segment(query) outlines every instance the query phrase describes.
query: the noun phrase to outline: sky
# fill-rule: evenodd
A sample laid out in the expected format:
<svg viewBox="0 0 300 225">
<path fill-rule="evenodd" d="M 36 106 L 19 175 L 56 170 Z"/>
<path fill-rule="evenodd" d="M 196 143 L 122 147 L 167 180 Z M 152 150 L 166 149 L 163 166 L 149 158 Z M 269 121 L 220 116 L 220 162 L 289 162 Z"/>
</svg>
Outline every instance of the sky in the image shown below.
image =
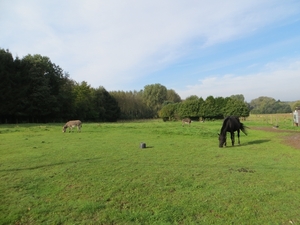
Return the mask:
<svg viewBox="0 0 300 225">
<path fill-rule="evenodd" d="M 163 85 L 168 89 L 172 89 L 184 99 L 192 95 L 205 99 L 209 96 L 220 97 L 242 94 L 247 102 L 262 96 L 270 97 L 282 101 L 295 101 L 300 99 L 300 0 L 294 0 L 150 0 L 84 0 L 0 0 L 0 48 L 7 49 L 16 57 L 22 58 L 29 54 L 38 54 L 47 57 L 71 76 L 69 77 L 79 83 L 85 81 L 92 87 L 96 88 L 102 86 L 108 91 L 141 91 L 146 85 L 157 84 Z"/>
</svg>

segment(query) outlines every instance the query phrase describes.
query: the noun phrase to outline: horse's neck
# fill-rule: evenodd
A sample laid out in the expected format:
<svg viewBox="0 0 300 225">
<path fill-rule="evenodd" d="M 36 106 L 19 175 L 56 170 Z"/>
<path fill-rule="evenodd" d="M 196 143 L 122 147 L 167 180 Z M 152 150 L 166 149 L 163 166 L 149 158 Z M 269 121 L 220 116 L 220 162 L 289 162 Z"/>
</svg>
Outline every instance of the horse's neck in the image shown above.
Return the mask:
<svg viewBox="0 0 300 225">
<path fill-rule="evenodd" d="M 223 135 L 226 135 L 227 129 L 228 126 L 226 125 L 227 126 L 223 126 L 220 133 Z"/>
<path fill-rule="evenodd" d="M 227 121 L 224 126 L 223 126 L 221 130 L 221 134 L 226 135 L 227 130 L 229 133 L 230 131 L 230 123 Z"/>
</svg>

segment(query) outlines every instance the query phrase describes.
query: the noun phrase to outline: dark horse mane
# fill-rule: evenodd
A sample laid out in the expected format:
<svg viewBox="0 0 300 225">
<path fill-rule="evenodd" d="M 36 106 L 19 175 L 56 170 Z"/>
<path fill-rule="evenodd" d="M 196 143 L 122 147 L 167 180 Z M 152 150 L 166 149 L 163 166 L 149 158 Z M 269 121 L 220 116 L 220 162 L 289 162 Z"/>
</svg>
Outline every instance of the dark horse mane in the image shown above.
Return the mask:
<svg viewBox="0 0 300 225">
<path fill-rule="evenodd" d="M 219 136 L 219 147 L 223 147 L 224 143 L 226 147 L 226 132 L 230 132 L 231 134 L 232 146 L 234 146 L 234 132 L 237 131 L 238 137 L 238 142 L 240 145 L 240 130 L 245 134 L 247 135 L 246 128 L 243 123 L 241 123 L 238 117 L 233 116 L 229 116 L 224 119 L 223 123 Z"/>
</svg>

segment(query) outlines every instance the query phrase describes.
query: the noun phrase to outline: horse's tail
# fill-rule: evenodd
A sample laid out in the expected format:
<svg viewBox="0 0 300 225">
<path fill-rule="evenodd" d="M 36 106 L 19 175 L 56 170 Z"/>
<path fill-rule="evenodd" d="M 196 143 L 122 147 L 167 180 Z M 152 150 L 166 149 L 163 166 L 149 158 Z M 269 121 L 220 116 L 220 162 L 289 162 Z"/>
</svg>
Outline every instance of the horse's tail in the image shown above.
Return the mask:
<svg viewBox="0 0 300 225">
<path fill-rule="evenodd" d="M 248 126 L 247 128 L 243 123 L 240 123 L 240 129 L 246 136 L 247 134 L 247 130 Z"/>
</svg>

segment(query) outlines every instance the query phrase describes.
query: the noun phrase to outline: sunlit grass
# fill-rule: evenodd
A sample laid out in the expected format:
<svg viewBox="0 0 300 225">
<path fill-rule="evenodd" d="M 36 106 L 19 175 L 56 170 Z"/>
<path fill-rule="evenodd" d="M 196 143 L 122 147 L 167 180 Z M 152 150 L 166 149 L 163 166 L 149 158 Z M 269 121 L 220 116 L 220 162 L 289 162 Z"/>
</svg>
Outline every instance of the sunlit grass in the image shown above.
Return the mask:
<svg viewBox="0 0 300 225">
<path fill-rule="evenodd" d="M 125 123 L 83 124 L 82 133 L 61 133 L 62 124 L 31 125 L 0 125 L 0 182 L 0 224 L 212 224 L 300 224 L 300 197 L 299 193 L 300 183 L 300 151 L 283 144 L 282 137 L 287 133 L 269 132 L 250 128 L 259 126 L 261 122 L 249 119 L 243 122 L 249 127 L 248 136 L 241 134 L 241 146 L 218 148 L 218 134 L 222 121 L 200 123 L 195 121 L 189 126 L 182 127 L 180 122 L 163 122 L 159 120 Z M 140 149 L 140 142 L 146 143 L 147 148 Z M 296 129 L 291 126 L 286 128 Z"/>
<path fill-rule="evenodd" d="M 259 126 L 273 126 L 281 128 L 284 128 L 292 130 L 297 130 L 297 128 L 298 127 L 294 126 L 293 115 L 292 113 L 287 113 L 283 114 L 251 114 L 247 119 L 247 121 L 251 121 L 253 125 L 257 124 Z"/>
</svg>

